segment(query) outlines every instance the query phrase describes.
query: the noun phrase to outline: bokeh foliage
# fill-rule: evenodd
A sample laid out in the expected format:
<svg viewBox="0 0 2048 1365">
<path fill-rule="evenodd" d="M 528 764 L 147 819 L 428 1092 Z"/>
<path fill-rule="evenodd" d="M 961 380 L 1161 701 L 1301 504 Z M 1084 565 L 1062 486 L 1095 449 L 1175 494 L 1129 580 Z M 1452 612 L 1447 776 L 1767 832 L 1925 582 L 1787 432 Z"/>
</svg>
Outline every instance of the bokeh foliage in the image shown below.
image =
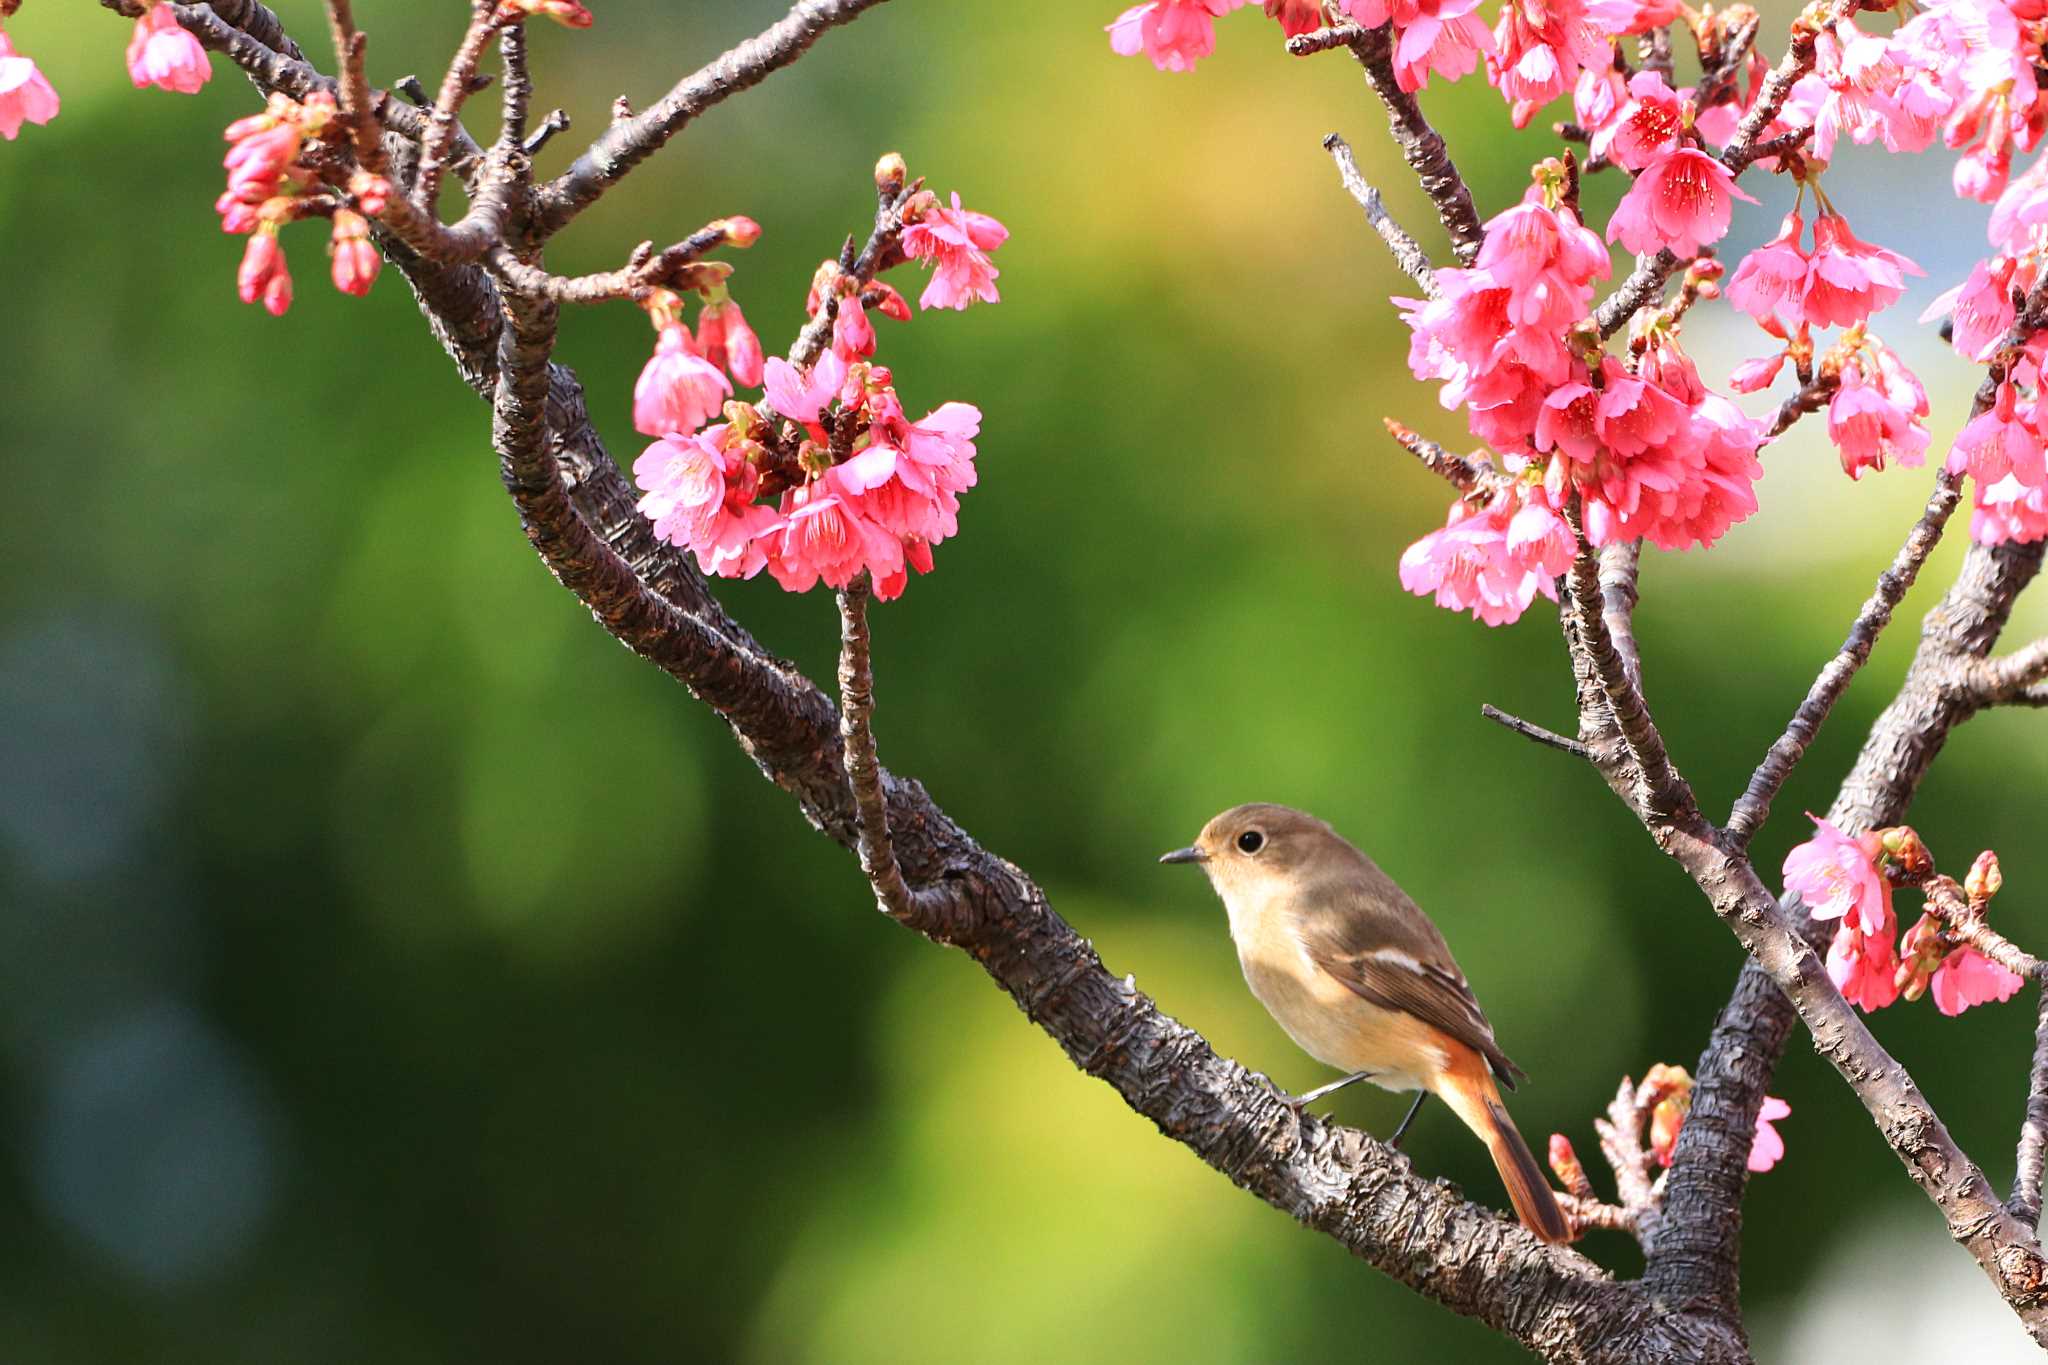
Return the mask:
<svg viewBox="0 0 2048 1365">
<path fill-rule="evenodd" d="M 36 0 L 11 27 L 63 91 L 63 116 L 0 151 L 0 247 L 11 348 L 0 377 L 7 478 L 0 630 L 0 1349 L 10 1361 L 1135 1360 L 1515 1358 L 1486 1332 L 1425 1304 L 1234 1190 L 1080 1074 L 963 960 L 878 921 L 850 858 L 809 831 L 703 708 L 607 640 L 531 556 L 496 478 L 485 412 L 440 358 L 395 275 L 361 303 L 329 292 L 314 228 L 287 234 L 301 300 L 281 323 L 232 300 L 236 244 L 215 230 L 218 128 L 252 103 L 229 69 L 194 100 L 126 88 L 117 20 Z M 1225 21 L 1223 51 L 1193 79 L 1110 58 L 1100 32 L 1115 4 L 956 5 L 897 0 L 699 124 L 551 252 L 556 270 L 594 270 L 730 212 L 765 224 L 733 287 L 772 350 L 787 343 L 812 269 L 868 212 L 867 167 L 885 149 L 1009 224 L 1000 306 L 880 326 L 906 400 L 982 406 L 981 481 L 936 572 L 876 616 L 881 748 L 988 844 L 1032 871 L 1109 960 L 1227 1051 L 1296 1090 L 1323 1078 L 1243 992 L 1216 903 L 1194 875 L 1152 863 L 1226 804 L 1272 798 L 1315 809 L 1371 849 L 1440 920 L 1530 1082 L 1514 1105 L 1524 1132 L 1578 1140 L 1622 1073 L 1695 1058 L 1740 960 L 1735 943 L 1587 772 L 1479 721 L 1482 700 L 1566 728 L 1569 678 L 1554 627 L 1488 631 L 1402 594 L 1392 564 L 1447 498 L 1378 433 L 1383 413 L 1461 437 L 1406 371 L 1395 276 L 1316 144 L 1341 128 L 1408 224 L 1427 221 L 1342 55 L 1291 63 L 1254 13 Z M 1844 480 L 1812 430 L 1768 452 L 1763 514 L 1709 555 L 1647 560 L 1641 630 L 1653 703 L 1704 798 L 1725 804 L 1835 642 L 1926 491 L 1924 471 Z M 1866 1201 L 1933 1219 L 1803 1038 L 1780 1075 L 1790 1156 L 1748 1206 L 1748 1301 L 1787 1313 Z M 2047 727 L 2023 713 L 1978 719 L 1950 745 L 1917 811 L 1944 865 L 1999 847 L 2009 932 L 2048 937 L 2035 825 Z M 594 131 L 616 93 L 643 101 L 781 6 L 606 0 L 593 31 L 536 35 L 542 96 Z M 1923 1005 L 1876 1023 L 1994 1177 L 2009 1175 L 2031 1017 L 2023 1003 L 1944 1022 Z M 1941 167 L 1840 174 L 1860 231 L 1919 257 L 1932 275 L 1882 326 L 1936 392 L 1938 453 L 1971 380 L 1910 317 L 1977 252 L 1981 212 L 1952 203 Z M 1757 843 L 1768 870 L 1826 801 L 1911 650 L 1901 624 L 1842 706 Z M 1498 97 L 1475 81 L 1428 95 L 1489 213 L 1512 200 L 1547 137 L 1507 138 Z M 626 397 L 651 335 L 632 309 L 571 316 L 563 339 L 616 455 L 636 453 Z M 829 677 L 834 617 L 824 596 L 786 597 L 766 578 L 722 591 L 770 645 Z M 446 56 L 466 8 L 361 2 L 379 82 Z M 1484 1153 L 1436 1109 L 1409 1142 L 1419 1167 L 1501 1202 Z M 1754 341 L 1703 316 L 1692 345 L 1717 377 Z M 1335 1112 L 1384 1133 L 1403 1100 L 1347 1090 Z M 280 10 L 313 47 L 319 6 L 293 0 Z M 1941 207 L 1899 223 L 1903 189 Z M 1596 1239 L 1591 1252 L 1626 1273 L 1632 1253 Z"/>
</svg>

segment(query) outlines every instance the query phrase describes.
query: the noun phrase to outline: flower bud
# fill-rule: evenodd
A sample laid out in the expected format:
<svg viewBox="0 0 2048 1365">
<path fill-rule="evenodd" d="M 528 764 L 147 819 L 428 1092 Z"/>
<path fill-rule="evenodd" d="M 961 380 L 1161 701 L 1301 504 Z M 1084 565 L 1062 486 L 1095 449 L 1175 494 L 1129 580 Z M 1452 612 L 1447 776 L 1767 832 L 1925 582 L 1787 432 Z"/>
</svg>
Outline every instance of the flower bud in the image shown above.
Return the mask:
<svg viewBox="0 0 2048 1365">
<path fill-rule="evenodd" d="M 501 24 L 519 23 L 532 16 L 547 17 L 569 28 L 590 28 L 593 22 L 593 14 L 576 0 L 502 0 L 494 17 Z"/>
<path fill-rule="evenodd" d="M 872 282 L 863 294 L 863 301 L 889 319 L 900 322 L 908 322 L 912 317 L 910 305 L 894 287 L 882 281 Z"/>
<path fill-rule="evenodd" d="M 1564 1188 L 1569 1192 L 1577 1193 L 1584 1188 L 1588 1188 L 1590 1183 L 1569 1139 L 1561 1133 L 1554 1133 L 1549 1137 L 1548 1156 L 1550 1167 Z"/>
<path fill-rule="evenodd" d="M 1941 919 L 1930 909 L 1906 932 L 1901 943 L 1901 961 L 1894 975 L 1894 986 L 1908 1002 L 1918 1000 L 1926 991 L 1933 975 L 1947 954 L 1948 949 L 1943 937 Z"/>
<path fill-rule="evenodd" d="M 367 222 L 359 215 L 344 209 L 336 209 L 329 248 L 332 259 L 331 277 L 336 288 L 344 293 L 359 297 L 367 295 L 381 268 L 381 258 L 369 239 Z"/>
<path fill-rule="evenodd" d="M 349 183 L 349 192 L 355 198 L 363 213 L 372 216 L 380 216 L 387 206 L 393 188 L 385 177 L 358 170 L 352 176 Z"/>
<path fill-rule="evenodd" d="M 893 195 L 901 189 L 907 177 L 907 166 L 902 156 L 896 152 L 890 152 L 879 159 L 875 167 L 874 177 L 878 193 Z"/>
<path fill-rule="evenodd" d="M 1964 882 L 1965 894 L 1971 906 L 1979 909 L 2000 891 L 2002 884 L 2002 874 L 1998 857 L 1994 851 L 1984 850 L 1974 861 Z"/>
<path fill-rule="evenodd" d="M 1933 859 L 1913 827 L 1903 825 L 1877 831 L 1883 852 L 1898 866 L 1894 880 L 1919 881 L 1934 871 Z"/>
<path fill-rule="evenodd" d="M 760 224 L 751 218 L 741 215 L 736 215 L 722 220 L 718 225 L 723 231 L 729 243 L 742 248 L 749 247 L 759 240 L 761 233 Z"/>
</svg>

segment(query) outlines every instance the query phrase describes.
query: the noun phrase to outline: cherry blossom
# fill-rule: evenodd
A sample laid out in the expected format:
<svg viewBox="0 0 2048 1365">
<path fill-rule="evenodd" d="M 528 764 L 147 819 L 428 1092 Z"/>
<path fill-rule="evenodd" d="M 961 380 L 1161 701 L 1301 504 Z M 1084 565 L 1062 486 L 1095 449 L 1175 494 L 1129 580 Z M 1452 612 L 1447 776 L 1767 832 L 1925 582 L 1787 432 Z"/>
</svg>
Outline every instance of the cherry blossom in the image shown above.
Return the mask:
<svg viewBox="0 0 2048 1365">
<path fill-rule="evenodd" d="M 33 60 L 20 54 L 13 46 L 4 31 L 0 31 L 0 137 L 15 141 L 24 122 L 43 126 L 59 113 L 60 101 L 54 89 Z"/>
<path fill-rule="evenodd" d="M 921 307 L 964 309 L 973 301 L 996 302 L 1000 299 L 994 282 L 999 273 L 987 255 L 1008 239 L 1007 229 L 993 217 L 962 208 L 959 194 L 953 193 L 949 209 L 932 197 L 903 234 L 903 249 L 912 258 L 934 267 L 934 273 L 919 301 Z"/>
<path fill-rule="evenodd" d="M 1642 255 L 1666 249 L 1680 256 L 1696 255 L 1703 246 L 1719 240 L 1728 230 L 1734 198 L 1757 202 L 1734 185 L 1733 175 L 1720 160 L 1697 148 L 1681 147 L 1656 160 L 1638 175 L 1610 220 L 1607 237 Z"/>
<path fill-rule="evenodd" d="M 211 76 L 207 55 L 197 39 L 180 25 L 169 6 L 151 2 L 136 21 L 126 54 L 127 69 L 133 85 L 139 89 L 151 86 L 180 93 L 196 93 Z"/>
<path fill-rule="evenodd" d="M 1244 5 L 1249 0 L 1156 0 L 1129 8 L 1108 26 L 1112 50 L 1122 56 L 1146 55 L 1161 71 L 1191 71 L 1196 62 L 1215 51 L 1214 19 Z"/>
</svg>

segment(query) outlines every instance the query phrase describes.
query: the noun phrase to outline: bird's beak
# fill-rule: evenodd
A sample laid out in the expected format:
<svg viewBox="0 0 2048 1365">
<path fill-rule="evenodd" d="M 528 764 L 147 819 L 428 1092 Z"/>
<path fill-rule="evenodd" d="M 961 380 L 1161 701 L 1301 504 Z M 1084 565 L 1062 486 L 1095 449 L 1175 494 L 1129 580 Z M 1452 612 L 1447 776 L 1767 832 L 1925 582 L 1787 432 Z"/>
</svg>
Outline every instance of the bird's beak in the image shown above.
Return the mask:
<svg viewBox="0 0 2048 1365">
<path fill-rule="evenodd" d="M 1158 860 L 1163 864 L 1201 863 L 1208 861 L 1208 854 L 1198 846 L 1190 846 L 1164 854 Z"/>
</svg>

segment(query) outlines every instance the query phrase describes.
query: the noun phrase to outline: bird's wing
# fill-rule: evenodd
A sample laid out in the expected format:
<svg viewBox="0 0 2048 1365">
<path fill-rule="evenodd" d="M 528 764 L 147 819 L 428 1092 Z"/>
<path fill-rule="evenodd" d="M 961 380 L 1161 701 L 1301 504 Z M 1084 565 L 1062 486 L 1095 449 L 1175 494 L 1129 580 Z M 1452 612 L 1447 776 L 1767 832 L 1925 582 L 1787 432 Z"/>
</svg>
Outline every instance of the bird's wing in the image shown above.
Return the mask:
<svg viewBox="0 0 2048 1365">
<path fill-rule="evenodd" d="M 1348 921 L 1353 932 L 1345 932 L 1346 920 L 1319 916 L 1302 931 L 1302 945 L 1314 963 L 1363 999 L 1382 1008 L 1403 1011 L 1484 1055 L 1500 1082 L 1512 1091 L 1516 1078 L 1524 1075 L 1497 1044 L 1492 1028 L 1457 965 L 1445 954 L 1434 953 L 1419 934 L 1408 944 L 1360 941 L 1356 920 Z"/>
</svg>

